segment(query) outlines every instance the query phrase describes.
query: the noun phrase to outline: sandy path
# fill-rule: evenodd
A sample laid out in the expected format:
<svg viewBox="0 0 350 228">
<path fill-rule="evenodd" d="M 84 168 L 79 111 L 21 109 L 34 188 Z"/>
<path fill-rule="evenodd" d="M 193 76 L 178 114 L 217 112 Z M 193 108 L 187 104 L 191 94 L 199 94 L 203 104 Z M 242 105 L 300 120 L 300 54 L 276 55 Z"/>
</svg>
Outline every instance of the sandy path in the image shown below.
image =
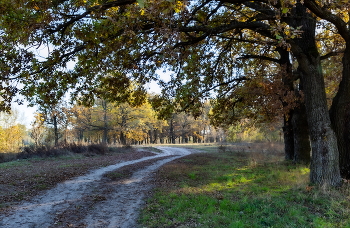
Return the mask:
<svg viewBox="0 0 350 228">
<path fill-rule="evenodd" d="M 151 187 L 149 183 L 150 174 L 166 163 L 183 156 L 190 154 L 189 150 L 181 148 L 157 147 L 165 152 L 164 153 L 149 157 L 120 163 L 95 170 L 88 174 L 57 185 L 56 187 L 34 198 L 30 201 L 16 207 L 12 214 L 8 215 L 7 217 L 1 216 L 0 227 L 12 228 L 16 227 L 27 228 L 41 228 L 58 226 L 61 224 L 55 224 L 55 219 L 56 215 L 70 208 L 76 202 L 83 199 L 87 195 L 91 194 L 94 189 L 102 188 L 100 181 L 104 173 L 115 170 L 124 166 L 140 163 L 147 160 L 164 157 L 164 159 L 159 160 L 153 164 L 142 169 L 134 173 L 132 177 L 122 182 L 117 182 L 108 188 L 113 191 L 106 195 L 106 200 L 103 200 L 87 213 L 80 223 L 86 225 L 78 227 L 110 227 L 112 228 L 123 227 L 127 228 L 136 226 L 135 222 L 138 215 L 138 210 L 140 207 L 145 194 Z M 172 154 L 174 157 L 167 157 Z"/>
</svg>

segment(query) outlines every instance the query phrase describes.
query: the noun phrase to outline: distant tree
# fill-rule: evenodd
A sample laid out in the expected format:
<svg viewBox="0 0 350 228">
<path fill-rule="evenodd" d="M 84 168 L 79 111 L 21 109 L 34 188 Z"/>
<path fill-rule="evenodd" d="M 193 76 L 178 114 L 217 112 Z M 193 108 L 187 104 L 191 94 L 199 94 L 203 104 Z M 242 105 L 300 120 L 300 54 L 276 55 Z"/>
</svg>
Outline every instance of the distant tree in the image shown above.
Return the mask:
<svg viewBox="0 0 350 228">
<path fill-rule="evenodd" d="M 157 120 L 156 116 L 149 103 L 146 103 L 140 106 L 133 107 L 126 103 L 115 106 L 115 110 L 114 112 L 116 116 L 115 125 L 115 130 L 120 133 L 120 143 L 124 145 L 132 142 L 136 142 L 147 141 L 149 134 L 147 133 L 155 128 L 159 127 L 159 123 Z"/>
<path fill-rule="evenodd" d="M 17 122 L 18 116 L 18 112 L 16 111 L 12 111 L 10 112 L 0 112 L 0 152 L 6 152 L 4 153 L 15 152 L 19 152 L 21 147 L 23 147 L 23 141 L 27 134 L 25 126 L 20 124 Z"/>
<path fill-rule="evenodd" d="M 42 114 L 40 113 L 36 113 L 34 116 L 34 120 L 31 125 L 31 133 L 30 135 L 31 137 L 34 141 L 36 147 L 38 147 L 42 146 L 47 129 L 46 130 L 45 120 Z"/>
<path fill-rule="evenodd" d="M 87 141 L 85 142 L 90 142 L 91 140 L 90 136 L 92 125 L 91 127 L 92 121 L 92 117 L 91 108 L 79 105 L 74 105 L 69 111 L 70 115 L 69 116 L 69 120 L 70 124 L 72 127 L 72 131 L 74 132 L 76 140 L 81 143 L 82 142 Z"/>
<path fill-rule="evenodd" d="M 46 125 L 52 126 L 53 139 L 55 147 L 56 145 L 57 147 L 59 143 L 59 139 L 63 137 L 63 135 L 67 122 L 67 112 L 65 112 L 66 107 L 66 103 L 62 101 L 61 102 L 52 104 L 42 104 L 39 108 L 39 113 L 41 113 Z M 50 141 L 51 141 L 51 137 L 46 138 Z"/>
</svg>

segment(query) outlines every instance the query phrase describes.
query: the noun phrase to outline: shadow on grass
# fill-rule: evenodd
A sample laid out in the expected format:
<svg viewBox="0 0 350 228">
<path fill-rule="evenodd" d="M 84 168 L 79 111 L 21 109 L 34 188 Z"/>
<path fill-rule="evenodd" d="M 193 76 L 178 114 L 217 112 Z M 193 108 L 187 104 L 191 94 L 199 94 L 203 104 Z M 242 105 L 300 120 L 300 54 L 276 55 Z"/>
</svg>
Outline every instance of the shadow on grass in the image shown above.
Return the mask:
<svg viewBox="0 0 350 228">
<path fill-rule="evenodd" d="M 143 227 L 349 227 L 349 202 L 347 198 L 349 192 L 348 187 L 336 190 L 332 189 L 324 190 L 313 188 L 308 186 L 309 169 L 304 166 L 295 165 L 287 162 L 283 162 L 283 154 L 260 152 L 239 153 L 230 151 L 220 153 L 194 154 L 173 162 L 165 166 L 159 171 L 157 181 L 158 187 L 152 199 L 150 199 L 142 213 L 141 220 Z"/>
</svg>

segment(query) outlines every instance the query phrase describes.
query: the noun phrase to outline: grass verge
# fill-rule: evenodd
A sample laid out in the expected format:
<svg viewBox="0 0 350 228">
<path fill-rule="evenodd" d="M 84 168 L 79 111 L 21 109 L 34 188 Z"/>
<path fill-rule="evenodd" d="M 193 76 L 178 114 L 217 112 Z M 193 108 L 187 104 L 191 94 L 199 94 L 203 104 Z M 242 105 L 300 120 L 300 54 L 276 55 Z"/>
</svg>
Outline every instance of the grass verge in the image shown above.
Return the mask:
<svg viewBox="0 0 350 228">
<path fill-rule="evenodd" d="M 142 227 L 234 227 L 258 227 L 350 227 L 350 188 L 347 183 L 340 189 L 318 189 L 308 185 L 309 168 L 305 166 L 297 165 L 283 161 L 283 154 L 275 152 L 267 152 L 262 150 L 258 152 L 235 152 L 227 148 L 218 153 L 208 153 L 194 154 L 172 162 L 159 169 L 156 182 L 158 186 L 154 194 L 148 201 L 141 214 L 140 221 Z"/>
</svg>

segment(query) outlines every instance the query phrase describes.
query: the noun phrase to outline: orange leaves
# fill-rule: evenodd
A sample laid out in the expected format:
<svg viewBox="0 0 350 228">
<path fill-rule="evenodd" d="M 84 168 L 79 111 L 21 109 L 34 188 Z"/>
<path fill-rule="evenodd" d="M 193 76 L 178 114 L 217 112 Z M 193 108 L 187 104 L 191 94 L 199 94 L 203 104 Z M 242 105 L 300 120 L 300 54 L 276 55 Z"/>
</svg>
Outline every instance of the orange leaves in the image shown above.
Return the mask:
<svg viewBox="0 0 350 228">
<path fill-rule="evenodd" d="M 314 188 L 314 186 L 306 186 L 305 190 L 308 192 L 311 192 Z"/>
</svg>

